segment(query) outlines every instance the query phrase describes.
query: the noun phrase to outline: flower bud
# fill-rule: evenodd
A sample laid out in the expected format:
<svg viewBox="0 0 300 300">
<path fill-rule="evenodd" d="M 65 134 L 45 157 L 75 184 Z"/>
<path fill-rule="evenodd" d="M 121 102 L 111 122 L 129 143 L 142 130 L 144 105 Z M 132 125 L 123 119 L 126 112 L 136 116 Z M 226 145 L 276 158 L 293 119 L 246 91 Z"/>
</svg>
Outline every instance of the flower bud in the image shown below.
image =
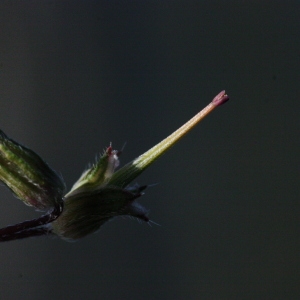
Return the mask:
<svg viewBox="0 0 300 300">
<path fill-rule="evenodd" d="M 65 197 L 64 209 L 62 213 L 56 220 L 52 222 L 52 232 L 57 235 L 65 239 L 77 239 L 98 230 L 104 223 L 115 216 L 124 215 L 129 215 L 148 222 L 147 210 L 134 200 L 143 194 L 141 193 L 146 186 L 138 187 L 127 187 L 133 180 L 170 148 L 206 116 L 218 106 L 228 101 L 228 97 L 224 90 L 215 97 L 211 103 L 190 120 L 166 138 L 150 149 L 133 161 L 114 173 L 115 168 L 119 165 L 118 156 L 118 151 L 112 150 L 111 145 L 106 151 L 100 159 L 91 168 L 84 172 L 80 178 L 74 185 L 71 190 Z"/>
<path fill-rule="evenodd" d="M 0 180 L 4 182 L 16 196 L 29 206 L 33 206 L 39 210 L 43 210 L 51 208 L 61 204 L 65 187 L 62 177 L 53 170 L 33 151 L 21 145 L 9 138 L 0 129 Z"/>
</svg>

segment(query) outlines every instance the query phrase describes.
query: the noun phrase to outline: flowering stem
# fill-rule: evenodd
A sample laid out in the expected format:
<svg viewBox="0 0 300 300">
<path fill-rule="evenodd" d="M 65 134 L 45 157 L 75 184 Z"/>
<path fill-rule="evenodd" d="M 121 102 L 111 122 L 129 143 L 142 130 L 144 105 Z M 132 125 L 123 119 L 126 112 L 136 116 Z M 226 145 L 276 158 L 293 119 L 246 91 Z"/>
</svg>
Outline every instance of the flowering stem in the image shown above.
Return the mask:
<svg viewBox="0 0 300 300">
<path fill-rule="evenodd" d="M 217 107 L 223 104 L 229 100 L 229 98 L 224 91 L 222 91 L 212 100 L 213 101 L 209 104 L 197 114 L 182 126 L 166 138 L 153 147 L 137 158 L 119 170 L 114 174 L 110 180 L 110 184 L 123 187 L 126 186 L 148 167 L 177 142 L 211 112 Z"/>
<path fill-rule="evenodd" d="M 118 164 L 118 152 L 109 147 L 103 156 L 89 170 L 85 171 L 67 195 L 63 199 L 64 184 L 63 179 L 55 172 L 35 153 L 10 139 L 0 130 L 0 179 L 22 200 L 27 204 L 42 209 L 54 208 L 53 210 L 39 218 L 0 229 L 0 242 L 8 241 L 41 235 L 54 234 L 66 239 L 75 239 L 80 238 L 99 229 L 108 220 L 119 215 L 130 215 L 148 222 L 147 211 L 142 206 L 135 202 L 136 198 L 140 197 L 145 186 L 122 189 L 125 187 L 194 127 L 205 117 L 217 107 L 228 101 L 229 97 L 222 91 L 202 110 L 186 123 L 162 141 L 118 171 L 113 173 Z"/>
</svg>

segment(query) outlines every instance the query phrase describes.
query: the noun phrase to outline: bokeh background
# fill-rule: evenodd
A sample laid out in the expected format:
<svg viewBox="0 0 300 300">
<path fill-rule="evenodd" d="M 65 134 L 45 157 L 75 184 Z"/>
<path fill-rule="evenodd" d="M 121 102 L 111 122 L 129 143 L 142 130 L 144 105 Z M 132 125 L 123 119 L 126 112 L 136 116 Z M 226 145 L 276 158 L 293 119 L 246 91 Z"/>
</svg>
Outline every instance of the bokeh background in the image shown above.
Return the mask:
<svg viewBox="0 0 300 300">
<path fill-rule="evenodd" d="M 133 159 L 177 128 L 207 104 L 221 89 L 226 89 L 231 100 L 212 114 L 141 176 L 137 180 L 138 184 L 160 183 L 148 190 L 140 202 L 150 209 L 150 218 L 162 226 L 150 226 L 125 218 L 118 218 L 106 224 L 99 232 L 74 243 L 43 237 L 0 244 L 0 299 L 296 299 L 300 299 L 299 214 L 299 84 L 300 74 L 299 1 L 0 1 L 0 128 L 12 138 L 36 151 L 56 170 L 62 173 L 69 189 L 88 163 L 111 142 L 118 149 L 128 142 L 121 158 L 123 164 Z M 4 186 L 0 188 L 0 226 L 5 226 L 41 215 L 16 199 Z"/>
</svg>

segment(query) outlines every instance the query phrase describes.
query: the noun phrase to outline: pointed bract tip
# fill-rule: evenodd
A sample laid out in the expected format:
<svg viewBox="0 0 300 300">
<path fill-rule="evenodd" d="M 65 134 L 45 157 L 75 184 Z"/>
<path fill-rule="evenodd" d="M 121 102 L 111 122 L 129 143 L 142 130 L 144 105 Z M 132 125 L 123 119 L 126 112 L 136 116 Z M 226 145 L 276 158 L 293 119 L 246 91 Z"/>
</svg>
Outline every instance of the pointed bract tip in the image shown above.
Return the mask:
<svg viewBox="0 0 300 300">
<path fill-rule="evenodd" d="M 229 96 L 225 93 L 225 90 L 221 91 L 217 96 L 215 96 L 212 102 L 214 105 L 219 106 L 225 103 L 229 100 Z"/>
</svg>

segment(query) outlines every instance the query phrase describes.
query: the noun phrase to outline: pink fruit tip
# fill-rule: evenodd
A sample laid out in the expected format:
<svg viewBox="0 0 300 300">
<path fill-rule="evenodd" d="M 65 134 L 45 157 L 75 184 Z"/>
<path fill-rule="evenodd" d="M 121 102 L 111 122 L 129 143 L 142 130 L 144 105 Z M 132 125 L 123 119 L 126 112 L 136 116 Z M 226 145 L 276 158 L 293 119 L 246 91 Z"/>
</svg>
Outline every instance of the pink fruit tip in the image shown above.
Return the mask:
<svg viewBox="0 0 300 300">
<path fill-rule="evenodd" d="M 212 101 L 212 103 L 216 105 L 217 106 L 219 106 L 225 103 L 229 100 L 229 96 L 225 93 L 225 90 L 221 91 L 217 96 L 216 95 Z"/>
</svg>

